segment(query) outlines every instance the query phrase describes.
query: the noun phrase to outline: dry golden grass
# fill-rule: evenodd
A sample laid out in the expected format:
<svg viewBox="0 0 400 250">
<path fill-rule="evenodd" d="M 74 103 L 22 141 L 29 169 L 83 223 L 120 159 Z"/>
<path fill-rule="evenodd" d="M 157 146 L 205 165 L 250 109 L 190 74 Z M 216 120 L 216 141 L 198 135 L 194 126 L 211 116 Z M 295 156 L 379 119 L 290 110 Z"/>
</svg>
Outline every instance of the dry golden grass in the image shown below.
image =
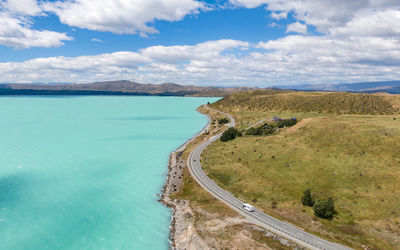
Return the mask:
<svg viewBox="0 0 400 250">
<path fill-rule="evenodd" d="M 400 109 L 395 105 L 396 97 L 390 96 L 385 96 L 374 94 L 359 94 L 336 92 L 302 92 L 288 91 L 266 90 L 257 90 L 248 92 L 236 93 L 218 101 L 213 106 L 231 111 L 232 112 L 240 110 L 255 111 L 268 111 L 320 113 L 351 114 L 394 114 L 399 113 Z"/>
<path fill-rule="evenodd" d="M 400 116 L 396 116 L 356 115 L 331 115 L 299 113 L 279 113 L 283 117 L 310 118 L 307 123 L 289 131 L 266 137 L 245 136 L 226 143 L 216 142 L 208 148 L 203 156 L 203 165 L 209 176 L 238 197 L 255 205 L 276 217 L 283 218 L 326 237 L 360 248 L 364 245 L 377 249 L 397 249 L 400 244 L 400 192 L 399 188 L 400 178 Z M 305 188 L 310 188 L 320 197 L 335 197 L 338 214 L 333 220 L 318 219 L 313 216 L 312 209 L 301 205 L 300 198 Z M 236 109 L 232 113 L 239 121 L 239 127 L 244 128 L 251 122 L 267 117 L 272 117 L 278 114 Z"/>
</svg>

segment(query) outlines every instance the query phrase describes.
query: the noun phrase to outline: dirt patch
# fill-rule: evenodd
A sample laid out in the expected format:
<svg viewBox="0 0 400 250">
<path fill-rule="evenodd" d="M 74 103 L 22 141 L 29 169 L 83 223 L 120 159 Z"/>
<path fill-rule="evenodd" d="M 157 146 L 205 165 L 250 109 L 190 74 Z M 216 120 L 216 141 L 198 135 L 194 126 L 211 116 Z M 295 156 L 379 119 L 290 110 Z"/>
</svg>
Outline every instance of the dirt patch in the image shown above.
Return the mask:
<svg viewBox="0 0 400 250">
<path fill-rule="evenodd" d="M 313 120 L 315 119 L 313 118 L 305 118 L 303 119 L 295 125 L 286 129 L 285 128 L 282 132 L 283 136 L 285 134 L 290 134 L 295 132 L 299 129 L 303 128 Z"/>
</svg>

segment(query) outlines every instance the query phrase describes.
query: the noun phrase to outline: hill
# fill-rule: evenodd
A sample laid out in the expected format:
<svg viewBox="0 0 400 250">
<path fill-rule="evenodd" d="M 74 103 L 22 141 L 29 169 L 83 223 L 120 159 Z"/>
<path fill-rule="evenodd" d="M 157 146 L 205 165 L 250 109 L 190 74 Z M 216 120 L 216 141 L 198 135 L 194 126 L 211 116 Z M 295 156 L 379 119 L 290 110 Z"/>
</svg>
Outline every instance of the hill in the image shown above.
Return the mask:
<svg viewBox="0 0 400 250">
<path fill-rule="evenodd" d="M 299 122 L 294 127 L 282 128 L 269 135 L 249 135 L 245 133 L 240 137 L 228 142 L 217 141 L 208 147 L 202 156 L 202 162 L 205 172 L 222 187 L 245 202 L 253 204 L 259 209 L 276 217 L 290 222 L 333 241 L 337 241 L 356 249 L 400 249 L 400 209 L 400 194 L 397 184 L 400 180 L 400 139 L 400 96 L 386 94 L 367 94 L 304 92 L 269 90 L 233 94 L 211 105 L 232 115 L 237 122 L 237 129 L 243 131 L 253 125 L 264 126 L 263 122 L 271 123 L 271 119 L 277 116 L 283 118 L 296 117 Z M 322 219 L 315 216 L 313 208 L 301 205 L 303 192 L 310 187 L 316 200 L 333 198 L 337 214 L 331 219 Z"/>
<path fill-rule="evenodd" d="M 268 90 L 257 90 L 248 92 L 235 93 L 215 103 L 215 106 L 225 109 L 232 110 L 239 108 L 243 110 L 248 110 L 253 111 L 257 110 L 261 111 L 300 112 L 330 113 L 339 114 L 395 114 L 400 113 L 400 108 L 398 105 L 398 98 L 391 95 L 367 94 L 360 94 L 340 92 L 331 93 L 329 92 L 302 92 L 290 91 Z"/>
<path fill-rule="evenodd" d="M 0 84 L 0 95 L 148 95 L 171 96 L 225 96 L 234 92 L 251 90 L 255 88 L 239 87 L 228 88 L 216 87 L 183 86 L 171 83 L 167 83 L 158 85 L 152 84 L 142 84 L 130 81 L 107 81 L 88 84 L 8 84 Z"/>
</svg>

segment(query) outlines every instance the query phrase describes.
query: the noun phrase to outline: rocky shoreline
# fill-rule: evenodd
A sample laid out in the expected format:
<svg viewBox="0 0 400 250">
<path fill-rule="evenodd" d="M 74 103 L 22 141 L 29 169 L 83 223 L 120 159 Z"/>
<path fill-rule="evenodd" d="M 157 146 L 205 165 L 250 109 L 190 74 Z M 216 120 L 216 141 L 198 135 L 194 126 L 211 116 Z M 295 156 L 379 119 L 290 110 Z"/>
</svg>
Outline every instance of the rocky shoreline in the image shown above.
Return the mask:
<svg viewBox="0 0 400 250">
<path fill-rule="evenodd" d="M 163 187 L 159 201 L 166 206 L 172 208 L 172 216 L 170 224 L 170 231 L 169 240 L 171 249 L 208 249 L 206 244 L 198 235 L 195 231 L 193 223 L 194 221 L 192 212 L 188 201 L 176 199 L 171 199 L 170 195 L 178 191 L 183 182 L 183 170 L 186 166 L 186 162 L 182 156 L 187 146 L 199 136 L 209 130 L 211 120 L 209 116 L 207 115 L 209 121 L 205 127 L 198 133 L 176 150 L 170 154 L 166 184 Z"/>
<path fill-rule="evenodd" d="M 197 231 L 199 229 L 197 223 L 195 229 L 195 218 L 199 213 L 203 216 L 209 217 L 208 222 L 200 226 L 203 235 L 205 231 L 212 234 L 216 231 L 221 230 L 228 226 L 233 227 L 238 226 L 242 226 L 244 230 L 239 230 L 238 234 L 233 237 L 234 242 L 228 240 L 222 248 L 229 248 L 240 249 L 239 245 L 248 246 L 252 246 L 256 249 L 273 249 L 262 243 L 256 241 L 249 236 L 251 231 L 260 233 L 270 240 L 276 243 L 283 249 L 303 249 L 279 236 L 265 230 L 254 225 L 247 219 L 241 216 L 230 216 L 223 218 L 216 218 L 196 207 L 190 207 L 190 201 L 171 198 L 171 196 L 178 191 L 183 184 L 183 173 L 186 166 L 186 160 L 183 155 L 188 146 L 203 134 L 211 134 L 211 117 L 207 115 L 209 122 L 202 130 L 179 148 L 170 154 L 168 169 L 167 179 L 161 193 L 159 201 L 166 206 L 172 208 L 172 216 L 170 224 L 170 233 L 169 237 L 170 245 L 170 249 L 183 249 L 187 250 L 208 249 L 213 249 L 218 248 L 215 241 L 216 238 L 220 241 L 224 241 L 224 239 L 209 237 L 204 239 L 200 237 Z M 218 127 L 213 133 L 218 132 Z"/>
</svg>

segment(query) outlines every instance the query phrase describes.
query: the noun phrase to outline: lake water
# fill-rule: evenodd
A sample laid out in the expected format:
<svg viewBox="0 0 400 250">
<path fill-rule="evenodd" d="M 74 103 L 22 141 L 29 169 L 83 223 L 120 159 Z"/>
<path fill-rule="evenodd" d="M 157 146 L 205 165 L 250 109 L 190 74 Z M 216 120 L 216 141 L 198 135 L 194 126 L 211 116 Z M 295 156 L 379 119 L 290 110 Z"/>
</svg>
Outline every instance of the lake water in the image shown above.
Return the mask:
<svg viewBox="0 0 400 250">
<path fill-rule="evenodd" d="M 169 224 L 172 211 L 158 203 L 158 196 L 165 182 L 169 155 L 172 151 L 198 132 L 206 125 L 208 119 L 195 110 L 199 105 L 218 100 L 214 98 L 146 97 L 112 97 L 91 96 L 87 97 L 0 97 L 0 249 L 53 249 L 168 249 Z"/>
</svg>

